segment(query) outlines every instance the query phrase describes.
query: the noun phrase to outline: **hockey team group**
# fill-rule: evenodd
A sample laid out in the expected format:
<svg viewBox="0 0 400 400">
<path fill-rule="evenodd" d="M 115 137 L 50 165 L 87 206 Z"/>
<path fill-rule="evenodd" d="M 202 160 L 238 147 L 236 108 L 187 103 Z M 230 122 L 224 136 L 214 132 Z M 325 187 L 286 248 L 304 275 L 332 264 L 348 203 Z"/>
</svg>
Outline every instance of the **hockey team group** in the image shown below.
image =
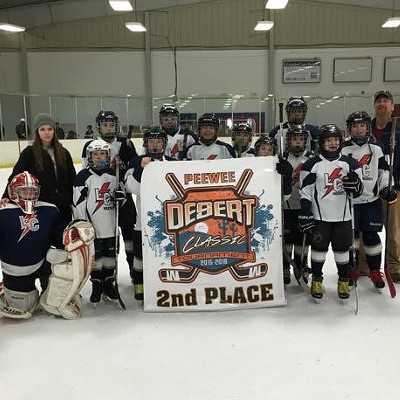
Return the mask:
<svg viewBox="0 0 400 400">
<path fill-rule="evenodd" d="M 149 163 L 163 161 L 209 160 L 248 157 L 277 157 L 276 170 L 282 177 L 282 198 L 284 209 L 283 274 L 285 286 L 291 284 L 291 266 L 298 283 L 306 283 L 313 299 L 319 300 L 324 296 L 323 268 L 330 244 L 338 273 L 337 296 L 344 300 L 349 299 L 351 286 L 356 286 L 360 273 L 368 275 L 373 286 L 379 290 L 385 288 L 385 277 L 393 298 L 395 294 L 394 282 L 400 282 L 400 243 L 396 232 L 400 225 L 400 210 L 396 190 L 400 188 L 400 150 L 395 144 L 400 132 L 392 116 L 394 105 L 392 94 L 382 90 L 374 95 L 375 117 L 373 121 L 366 111 L 354 111 L 347 117 L 345 134 L 334 124 L 325 124 L 319 127 L 305 123 L 307 104 L 303 97 L 291 97 L 286 105 L 287 122 L 283 122 L 282 111 L 279 125 L 268 134 L 262 134 L 253 144 L 253 127 L 247 123 L 235 123 L 231 130 L 232 146 L 218 139 L 220 122 L 216 114 L 206 113 L 199 117 L 197 133 L 180 127 L 180 112 L 174 104 L 164 104 L 159 111 L 160 124 L 143 131 L 143 149 L 137 152 L 131 140 L 119 136 L 119 119 L 113 111 L 101 111 L 95 119 L 99 138 L 86 142 L 82 152 L 82 168 L 77 174 L 70 154 L 57 139 L 55 119 L 49 114 L 38 114 L 34 121 L 34 141 L 22 151 L 9 179 L 0 203 L 0 254 L 3 283 L 0 296 L 0 316 L 18 319 L 29 319 L 36 310 L 43 310 L 67 319 L 75 319 L 82 314 L 81 290 L 89 277 L 92 284 L 90 302 L 97 305 L 101 300 L 118 301 L 124 307 L 118 288 L 118 239 L 121 232 L 136 300 L 143 301 L 144 295 L 140 203 L 140 185 L 143 171 Z M 384 255 L 380 236 L 384 223 L 387 233 Z M 384 257 L 384 273 L 380 268 Z M 131 196 L 136 194 L 136 206 Z"/>
</svg>

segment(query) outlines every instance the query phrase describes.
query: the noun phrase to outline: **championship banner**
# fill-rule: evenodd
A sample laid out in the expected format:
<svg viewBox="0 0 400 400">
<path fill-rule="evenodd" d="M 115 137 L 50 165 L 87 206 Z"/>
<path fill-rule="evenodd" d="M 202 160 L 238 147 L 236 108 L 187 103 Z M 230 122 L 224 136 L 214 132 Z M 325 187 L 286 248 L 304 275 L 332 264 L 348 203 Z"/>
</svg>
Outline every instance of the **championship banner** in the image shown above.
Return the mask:
<svg viewBox="0 0 400 400">
<path fill-rule="evenodd" d="M 281 178 L 275 171 L 277 159 L 273 157 L 248 157 L 239 159 L 189 161 L 181 162 L 152 162 L 144 168 L 141 183 L 141 213 L 142 223 L 145 311 L 166 312 L 176 311 L 225 310 L 279 306 L 286 305 L 283 282 L 281 207 Z"/>
</svg>

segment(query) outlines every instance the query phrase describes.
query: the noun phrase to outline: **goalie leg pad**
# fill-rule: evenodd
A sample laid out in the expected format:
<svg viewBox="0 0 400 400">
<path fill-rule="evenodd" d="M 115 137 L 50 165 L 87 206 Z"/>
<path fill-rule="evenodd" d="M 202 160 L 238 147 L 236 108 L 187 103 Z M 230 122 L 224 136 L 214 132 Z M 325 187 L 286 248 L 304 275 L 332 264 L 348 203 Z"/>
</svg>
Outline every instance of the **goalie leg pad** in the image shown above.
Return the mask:
<svg viewBox="0 0 400 400">
<path fill-rule="evenodd" d="M 32 317 L 32 315 L 36 308 L 38 301 L 39 294 L 37 289 L 29 292 L 18 292 L 4 287 L 3 293 L 0 296 L 0 316 L 15 319 L 28 319 Z"/>
</svg>

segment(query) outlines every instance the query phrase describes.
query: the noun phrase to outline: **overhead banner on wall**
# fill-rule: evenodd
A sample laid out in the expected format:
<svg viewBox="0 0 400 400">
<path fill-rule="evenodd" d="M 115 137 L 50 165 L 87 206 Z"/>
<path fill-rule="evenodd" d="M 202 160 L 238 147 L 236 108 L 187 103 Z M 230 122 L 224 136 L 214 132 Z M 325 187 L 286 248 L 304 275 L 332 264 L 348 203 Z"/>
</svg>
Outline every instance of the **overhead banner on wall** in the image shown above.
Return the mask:
<svg viewBox="0 0 400 400">
<path fill-rule="evenodd" d="M 141 214 L 142 220 L 145 311 L 169 312 L 174 311 L 222 310 L 279 306 L 285 304 L 283 281 L 281 226 L 281 200 L 280 177 L 275 171 L 276 159 L 272 157 L 261 157 L 210 161 L 152 162 L 144 170 L 141 183 Z"/>
</svg>

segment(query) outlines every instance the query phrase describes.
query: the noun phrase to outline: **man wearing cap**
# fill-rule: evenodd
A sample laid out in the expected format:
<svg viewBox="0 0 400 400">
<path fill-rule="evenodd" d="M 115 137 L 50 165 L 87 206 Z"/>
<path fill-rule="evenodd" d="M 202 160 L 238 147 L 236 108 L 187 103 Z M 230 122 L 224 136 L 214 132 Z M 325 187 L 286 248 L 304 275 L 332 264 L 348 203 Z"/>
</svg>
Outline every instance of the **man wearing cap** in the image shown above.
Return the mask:
<svg viewBox="0 0 400 400">
<path fill-rule="evenodd" d="M 25 140 L 29 138 L 30 136 L 30 127 L 26 124 L 26 120 L 23 118 L 22 117 L 17 125 L 16 124 L 15 131 L 17 136 L 19 140 Z"/>
<path fill-rule="evenodd" d="M 394 108 L 393 95 L 388 91 L 378 91 L 374 97 L 374 103 L 375 117 L 372 121 L 372 132 L 376 139 L 382 143 L 384 147 L 384 154 L 389 156 L 390 152 L 390 143 L 392 128 L 392 115 Z M 400 237 L 399 233 L 400 229 L 400 201 L 397 201 L 395 204 L 390 206 L 390 211 L 389 215 L 390 221 L 388 234 L 389 254 L 388 258 L 389 266 L 389 270 L 394 282 L 400 283 Z M 396 125 L 396 145 L 394 149 L 393 173 L 394 183 L 394 187 L 399 193 L 400 187 L 400 120 Z M 387 202 L 383 200 L 383 209 L 385 225 L 387 218 L 386 214 L 387 208 Z"/>
</svg>

